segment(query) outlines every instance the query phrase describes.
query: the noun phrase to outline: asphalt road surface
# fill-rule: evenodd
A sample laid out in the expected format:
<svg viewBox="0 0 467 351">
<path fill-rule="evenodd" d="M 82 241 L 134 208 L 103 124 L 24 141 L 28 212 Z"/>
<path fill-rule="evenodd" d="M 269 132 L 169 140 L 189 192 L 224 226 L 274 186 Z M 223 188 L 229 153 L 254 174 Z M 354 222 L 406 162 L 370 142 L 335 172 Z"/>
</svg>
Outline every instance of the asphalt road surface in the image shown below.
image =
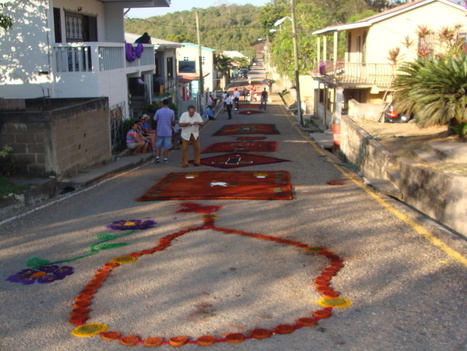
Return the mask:
<svg viewBox="0 0 467 351">
<path fill-rule="evenodd" d="M 208 166 L 181 168 L 181 151 L 171 151 L 168 165 L 149 163 L 65 198 L 53 198 L 36 210 L 0 226 L 0 316 L 0 351 L 82 351 L 127 350 L 118 340 L 104 341 L 101 336 L 79 337 L 70 334 L 77 326 L 69 322 L 75 299 L 103 266 L 115 258 L 157 247 L 160 239 L 174 233 L 178 235 L 165 250 L 144 254 L 135 261 L 110 270 L 91 295 L 87 324 L 100 323 L 123 336 L 138 335 L 142 341 L 149 337 L 188 336 L 192 342 L 202 335 L 213 335 L 222 342 L 228 333 L 241 333 L 249 338 L 253 329 L 262 328 L 273 330 L 281 324 L 296 325 L 296 320 L 324 309 L 320 303 L 334 304 L 330 318 L 319 319 L 316 326 L 298 328 L 290 334 L 275 334 L 263 340 L 248 338 L 241 344 L 217 342 L 210 350 L 466 350 L 466 278 L 465 241 L 402 204 L 369 190 L 335 158 L 306 139 L 275 95 L 264 114 L 235 114 L 231 121 L 223 111 L 201 130 L 202 149 L 216 142 L 235 141 L 237 136 L 211 136 L 225 124 L 273 123 L 281 134 L 265 135 L 267 141 L 277 141 L 277 151 L 254 153 L 289 161 L 233 169 L 244 171 L 290 171 L 294 193 L 293 200 L 207 200 L 136 202 L 137 198 L 171 172 L 217 171 L 221 169 Z M 45 261 L 73 268 L 73 273 L 48 284 L 38 284 L 41 274 L 38 269 L 31 285 L 6 280 L 26 268 L 28 264 Z M 314 281 L 333 261 L 339 268 L 328 284 L 340 295 L 336 299 L 324 298 Z M 105 227 L 119 220 L 156 221 L 152 229 L 116 230 Z M 179 212 L 185 202 L 206 212 Z M 307 250 L 296 243 L 315 248 L 326 248 L 330 253 L 328 257 L 313 249 Z M 190 342 L 182 348 L 195 351 L 199 346 Z M 255 74 L 262 78 L 262 66 Z M 139 343 L 135 349 L 147 348 Z M 165 344 L 159 349 L 172 348 Z M 203 226 L 205 220 L 212 224 Z"/>
</svg>

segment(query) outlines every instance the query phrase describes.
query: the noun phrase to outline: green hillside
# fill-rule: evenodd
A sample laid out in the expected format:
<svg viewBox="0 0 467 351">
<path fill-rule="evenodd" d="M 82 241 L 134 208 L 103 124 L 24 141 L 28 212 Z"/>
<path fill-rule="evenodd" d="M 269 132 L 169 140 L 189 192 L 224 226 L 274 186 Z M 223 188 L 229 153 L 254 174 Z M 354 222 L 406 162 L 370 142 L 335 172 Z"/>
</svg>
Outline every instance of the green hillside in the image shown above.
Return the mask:
<svg viewBox="0 0 467 351">
<path fill-rule="evenodd" d="M 205 9 L 197 9 L 199 15 L 201 39 L 202 45 L 208 47 L 218 50 L 236 50 L 241 52 L 248 56 L 252 53 L 251 43 L 254 43 L 265 32 L 262 29 L 259 18 L 259 8 L 248 4 L 246 5 L 224 5 L 217 7 L 212 7 Z M 125 28 L 126 32 L 141 34 L 147 32 L 153 37 L 178 42 L 188 42 L 197 43 L 197 39 L 195 11 L 180 11 L 160 16 L 156 16 L 145 19 L 129 18 L 125 19 Z"/>
</svg>

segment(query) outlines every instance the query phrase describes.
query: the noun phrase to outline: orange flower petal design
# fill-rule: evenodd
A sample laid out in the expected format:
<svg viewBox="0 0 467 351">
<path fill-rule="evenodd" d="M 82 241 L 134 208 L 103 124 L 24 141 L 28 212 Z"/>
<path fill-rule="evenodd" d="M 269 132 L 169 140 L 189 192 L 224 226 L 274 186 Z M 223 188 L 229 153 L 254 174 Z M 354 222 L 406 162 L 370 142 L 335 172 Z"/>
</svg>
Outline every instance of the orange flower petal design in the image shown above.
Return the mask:
<svg viewBox="0 0 467 351">
<path fill-rule="evenodd" d="M 288 334 L 292 333 L 295 329 L 294 326 L 286 324 L 283 324 L 276 326 L 275 331 L 276 332 L 279 334 Z"/>
<path fill-rule="evenodd" d="M 323 319 L 331 317 L 332 313 L 330 310 L 318 310 L 313 313 L 314 318 L 315 317 L 318 318 Z"/>
<path fill-rule="evenodd" d="M 169 339 L 169 344 L 174 347 L 179 347 L 184 345 L 188 342 L 188 338 L 184 336 L 176 336 Z"/>
<path fill-rule="evenodd" d="M 110 341 L 118 339 L 121 335 L 119 332 L 115 331 L 105 331 L 107 332 L 103 332 L 100 334 L 102 339 L 108 341 Z"/>
<path fill-rule="evenodd" d="M 210 335 L 206 335 L 199 337 L 197 340 L 197 344 L 201 346 L 208 346 L 212 345 L 216 342 L 216 338 L 214 336 Z"/>
<path fill-rule="evenodd" d="M 134 335 L 128 335 L 130 336 L 125 336 L 120 339 L 120 343 L 123 345 L 129 346 L 133 346 L 140 342 L 140 338 L 138 336 Z"/>
<path fill-rule="evenodd" d="M 272 333 L 271 331 L 266 329 L 261 328 L 257 328 L 259 329 L 256 329 L 251 332 L 251 336 L 256 339 L 264 339 L 270 337 Z"/>
<path fill-rule="evenodd" d="M 227 342 L 233 344 L 240 343 L 244 341 L 245 337 L 243 334 L 239 333 L 231 333 L 227 335 L 226 336 L 225 338 Z"/>
<path fill-rule="evenodd" d="M 143 342 L 144 346 L 150 347 L 154 347 L 162 345 L 163 341 L 163 339 L 159 337 L 149 337 Z"/>
<path fill-rule="evenodd" d="M 304 318 L 300 318 L 297 320 L 297 324 L 304 326 L 315 326 L 317 323 L 315 319 L 314 318 L 306 317 L 302 317 Z"/>
</svg>

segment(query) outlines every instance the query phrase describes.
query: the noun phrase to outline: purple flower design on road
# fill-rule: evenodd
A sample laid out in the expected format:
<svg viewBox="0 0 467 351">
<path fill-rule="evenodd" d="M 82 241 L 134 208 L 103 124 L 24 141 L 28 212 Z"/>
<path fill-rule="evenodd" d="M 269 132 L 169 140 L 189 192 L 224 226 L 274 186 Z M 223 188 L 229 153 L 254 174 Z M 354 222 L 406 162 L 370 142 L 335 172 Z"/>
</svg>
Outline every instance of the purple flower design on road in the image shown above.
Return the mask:
<svg viewBox="0 0 467 351">
<path fill-rule="evenodd" d="M 36 282 L 40 284 L 45 284 L 53 282 L 57 280 L 63 280 L 65 277 L 74 273 L 74 268 L 69 266 L 47 265 L 49 266 L 42 266 L 36 269 L 32 269 L 28 268 L 21 271 L 7 278 L 6 280 L 15 283 L 21 283 L 25 285 L 29 285 Z"/>
<path fill-rule="evenodd" d="M 147 229 L 152 228 L 156 225 L 156 222 L 152 220 L 118 220 L 120 221 L 116 221 L 111 224 L 106 226 L 108 228 L 116 230 L 128 230 L 139 229 L 143 230 Z"/>
</svg>

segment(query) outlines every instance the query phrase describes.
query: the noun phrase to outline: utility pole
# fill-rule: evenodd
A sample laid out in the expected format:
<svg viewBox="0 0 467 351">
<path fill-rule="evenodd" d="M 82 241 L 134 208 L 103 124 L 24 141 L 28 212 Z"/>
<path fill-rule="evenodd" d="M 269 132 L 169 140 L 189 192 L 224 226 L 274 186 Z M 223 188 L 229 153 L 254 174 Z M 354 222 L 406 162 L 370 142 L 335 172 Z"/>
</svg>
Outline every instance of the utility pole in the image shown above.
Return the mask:
<svg viewBox="0 0 467 351">
<path fill-rule="evenodd" d="M 291 10 L 292 32 L 293 46 L 294 50 L 295 80 L 296 93 L 297 97 L 298 113 L 301 126 L 304 126 L 301 105 L 300 87 L 299 76 L 298 52 L 299 54 L 297 39 L 296 23 L 295 16 L 295 1 L 291 0 Z"/>
<path fill-rule="evenodd" d="M 199 108 L 200 113 L 202 113 L 204 94 L 204 83 L 202 65 L 202 50 L 200 33 L 199 24 L 199 15 L 198 11 L 195 12 L 196 16 L 197 37 L 198 43 L 199 67 L 199 95 L 201 99 L 200 100 L 200 110 Z"/>
</svg>

